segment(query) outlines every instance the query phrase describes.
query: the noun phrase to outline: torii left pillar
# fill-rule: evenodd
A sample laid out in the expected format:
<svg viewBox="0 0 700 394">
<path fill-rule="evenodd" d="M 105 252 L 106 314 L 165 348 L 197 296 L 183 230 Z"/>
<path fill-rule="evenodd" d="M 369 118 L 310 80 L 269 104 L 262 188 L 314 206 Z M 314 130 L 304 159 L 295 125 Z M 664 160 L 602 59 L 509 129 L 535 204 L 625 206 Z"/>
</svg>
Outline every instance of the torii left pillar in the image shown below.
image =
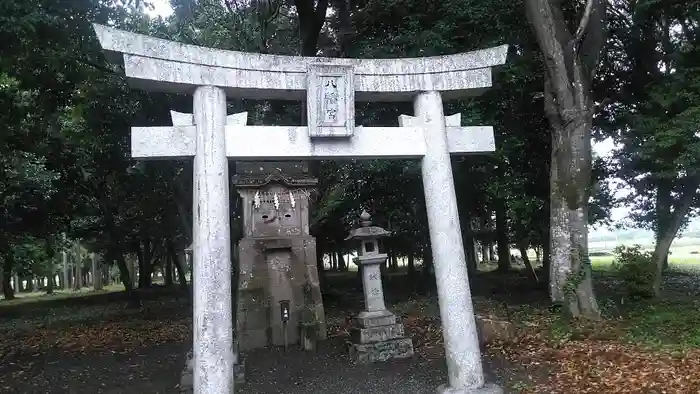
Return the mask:
<svg viewBox="0 0 700 394">
<path fill-rule="evenodd" d="M 197 88 L 194 94 L 194 124 L 196 131 L 194 173 L 193 240 L 193 319 L 194 393 L 234 393 L 234 375 L 233 328 L 231 294 L 231 256 L 228 169 L 225 134 L 226 120 L 226 95 L 222 89 L 214 86 L 203 86 Z"/>
</svg>

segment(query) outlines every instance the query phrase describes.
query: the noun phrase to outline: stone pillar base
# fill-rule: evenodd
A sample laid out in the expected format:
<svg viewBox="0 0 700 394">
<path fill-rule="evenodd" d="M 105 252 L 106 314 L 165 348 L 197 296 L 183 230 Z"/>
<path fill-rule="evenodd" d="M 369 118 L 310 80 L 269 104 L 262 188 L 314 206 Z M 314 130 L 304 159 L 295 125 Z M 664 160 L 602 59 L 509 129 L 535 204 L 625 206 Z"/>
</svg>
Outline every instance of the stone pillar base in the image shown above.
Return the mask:
<svg viewBox="0 0 700 394">
<path fill-rule="evenodd" d="M 193 364 L 193 357 L 192 352 L 188 352 L 186 358 L 185 367 L 183 370 L 180 381 L 179 390 L 180 394 L 193 394 L 194 387 Z M 234 380 L 236 385 L 245 383 L 245 360 L 239 354 L 239 359 L 238 363 L 234 364 Z"/>
<path fill-rule="evenodd" d="M 443 385 L 439 386 L 437 390 L 437 394 L 504 394 L 503 388 L 495 384 L 486 383 L 483 387 L 474 389 L 457 389 L 453 388 L 448 385 Z"/>
<path fill-rule="evenodd" d="M 414 353 L 412 339 L 404 337 L 404 329 L 403 324 L 397 322 L 396 316 L 387 311 L 380 314 L 373 313 L 369 315 L 363 312 L 355 319 L 356 326 L 351 330 L 351 342 L 349 342 L 349 354 L 352 360 L 360 364 L 378 362 L 383 362 L 392 359 L 400 359 L 412 357 Z"/>
</svg>

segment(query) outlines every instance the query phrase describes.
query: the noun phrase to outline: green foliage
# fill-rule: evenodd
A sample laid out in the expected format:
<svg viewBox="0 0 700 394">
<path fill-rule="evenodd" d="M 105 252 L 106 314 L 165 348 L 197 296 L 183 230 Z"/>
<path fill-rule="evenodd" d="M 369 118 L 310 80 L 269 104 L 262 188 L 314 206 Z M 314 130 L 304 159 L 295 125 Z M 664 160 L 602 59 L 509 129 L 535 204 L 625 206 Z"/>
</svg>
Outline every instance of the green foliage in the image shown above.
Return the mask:
<svg viewBox="0 0 700 394">
<path fill-rule="evenodd" d="M 700 327 L 698 323 L 700 319 L 700 303 L 696 300 L 676 300 L 641 304 L 627 316 L 629 326 L 626 337 L 631 341 L 654 347 L 669 348 L 683 350 L 700 348 Z"/>
<path fill-rule="evenodd" d="M 626 293 L 632 298 L 647 298 L 653 296 L 651 291 L 655 273 L 655 269 L 653 261 L 653 252 L 643 252 L 640 244 L 630 247 L 622 245 L 615 248 L 614 253 L 613 267 L 618 273 L 625 289 Z"/>
</svg>

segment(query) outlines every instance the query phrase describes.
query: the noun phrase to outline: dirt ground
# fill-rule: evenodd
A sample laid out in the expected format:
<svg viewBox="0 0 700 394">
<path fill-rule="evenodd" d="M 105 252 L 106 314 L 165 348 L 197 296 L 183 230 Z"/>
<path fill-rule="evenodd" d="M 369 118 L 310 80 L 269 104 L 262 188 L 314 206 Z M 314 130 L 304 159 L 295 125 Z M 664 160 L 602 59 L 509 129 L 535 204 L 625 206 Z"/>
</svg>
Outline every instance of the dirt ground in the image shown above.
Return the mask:
<svg viewBox="0 0 700 394">
<path fill-rule="evenodd" d="M 128 308 L 121 296 L 93 296 L 89 300 L 72 299 L 45 305 L 38 303 L 16 307 L 0 307 L 0 393 L 135 394 L 179 393 L 179 378 L 191 336 L 191 309 L 185 297 L 156 289 L 143 294 L 143 306 L 139 309 Z M 550 317 L 528 320 L 530 315 L 545 316 L 546 291 L 535 289 L 524 279 L 497 279 L 475 278 L 473 285 L 478 313 L 525 323 L 534 330 L 512 344 L 493 344 L 484 350 L 484 367 L 489 381 L 497 382 L 512 393 L 684 393 L 700 393 L 700 383 L 682 374 L 700 367 L 700 357 L 697 353 L 671 358 L 607 339 L 572 339 L 554 344 L 537 336 L 538 326 Z M 239 393 L 417 393 L 434 393 L 437 386 L 447 382 L 437 304 L 433 289 L 420 279 L 412 288 L 399 278 L 389 278 L 385 283 L 388 305 L 404 318 L 407 334 L 413 338 L 417 356 L 409 360 L 362 366 L 350 363 L 344 344 L 346 337 L 346 317 L 356 313 L 362 304 L 356 281 L 351 277 L 337 280 L 334 290 L 325 295 L 330 337 L 314 353 L 293 349 L 263 349 L 245 354 L 247 383 L 236 388 Z M 611 379 L 617 369 L 639 371 L 647 386 L 636 386 L 637 375 Z M 698 289 L 689 291 L 688 283 L 698 283 L 697 278 L 679 276 L 676 285 L 689 295 L 700 294 Z M 657 362 L 666 362 L 665 368 L 653 368 Z M 584 391 L 589 386 L 598 391 Z M 608 360 L 610 354 L 621 355 Z M 667 384 L 678 381 L 676 387 Z"/>
<path fill-rule="evenodd" d="M 118 302 L 92 306 L 65 306 L 58 308 L 56 319 L 42 318 L 37 310 L 24 319 L 15 316 L 16 323 L 13 328 L 5 319 L 2 325 L 8 329 L 0 347 L 0 393 L 107 394 L 130 393 L 149 394 L 178 393 L 179 375 L 184 364 L 184 355 L 189 343 L 190 316 L 187 301 L 162 297 L 145 301 L 143 310 L 131 311 Z M 315 352 L 305 352 L 292 347 L 286 352 L 282 348 L 263 349 L 246 354 L 247 383 L 238 387 L 238 393 L 433 393 L 438 385 L 446 382 L 446 370 L 442 355 L 429 341 L 417 342 L 417 356 L 412 359 L 376 365 L 352 365 L 347 355 L 342 334 L 323 342 Z M 493 372 L 498 369 L 498 362 L 487 362 L 489 378 L 500 380 Z M 92 312 L 100 314 L 97 318 L 78 319 Z M 78 320 L 67 319 L 70 314 Z"/>
</svg>

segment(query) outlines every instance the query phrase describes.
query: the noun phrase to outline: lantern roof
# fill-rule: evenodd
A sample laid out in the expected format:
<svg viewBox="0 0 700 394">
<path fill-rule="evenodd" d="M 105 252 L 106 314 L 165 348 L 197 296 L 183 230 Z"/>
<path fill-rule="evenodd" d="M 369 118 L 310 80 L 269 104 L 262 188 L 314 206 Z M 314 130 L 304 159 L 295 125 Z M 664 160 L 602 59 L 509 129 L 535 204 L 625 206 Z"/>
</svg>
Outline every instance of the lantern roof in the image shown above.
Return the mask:
<svg viewBox="0 0 700 394">
<path fill-rule="evenodd" d="M 374 239 L 391 235 L 392 233 L 379 226 L 372 226 L 371 220 L 371 216 L 367 211 L 363 211 L 359 217 L 361 226 L 350 231 L 349 235 L 344 240 L 361 239 Z"/>
</svg>

